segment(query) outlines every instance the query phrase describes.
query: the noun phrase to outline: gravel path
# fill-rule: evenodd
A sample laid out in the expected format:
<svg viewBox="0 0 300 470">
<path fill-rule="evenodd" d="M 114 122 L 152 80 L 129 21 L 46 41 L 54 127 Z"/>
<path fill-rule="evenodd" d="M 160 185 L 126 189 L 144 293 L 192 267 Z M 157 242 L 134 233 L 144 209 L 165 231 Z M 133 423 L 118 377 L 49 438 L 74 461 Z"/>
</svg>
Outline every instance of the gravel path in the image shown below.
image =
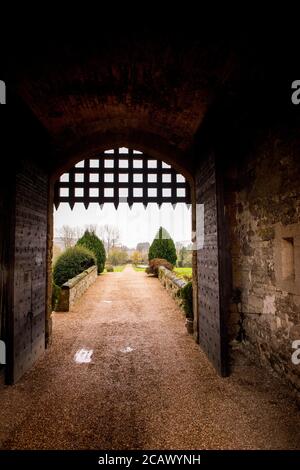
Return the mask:
<svg viewBox="0 0 300 470">
<path fill-rule="evenodd" d="M 121 273 L 110 273 L 100 276 L 71 313 L 54 313 L 54 334 L 53 345 L 36 365 L 17 385 L 0 390 L 1 409 L 0 414 L 0 447 L 6 449 L 233 449 L 300 449 L 299 412 L 282 387 L 264 372 L 242 361 L 229 378 L 220 379 L 198 346 L 186 332 L 182 313 L 157 280 L 128 267 Z M 75 352 L 82 349 L 93 350 L 92 362 L 79 364 L 74 361 Z"/>
</svg>

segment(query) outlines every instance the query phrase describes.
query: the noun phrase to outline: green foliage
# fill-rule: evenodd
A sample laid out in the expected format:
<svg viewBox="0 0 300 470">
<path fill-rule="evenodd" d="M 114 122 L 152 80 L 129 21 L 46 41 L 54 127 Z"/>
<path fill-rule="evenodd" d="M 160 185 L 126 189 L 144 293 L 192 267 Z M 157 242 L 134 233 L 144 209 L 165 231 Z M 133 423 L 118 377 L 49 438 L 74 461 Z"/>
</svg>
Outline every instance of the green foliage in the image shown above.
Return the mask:
<svg viewBox="0 0 300 470">
<path fill-rule="evenodd" d="M 147 268 L 145 267 L 144 267 L 133 265 L 133 269 L 138 272 L 145 272 Z"/>
<path fill-rule="evenodd" d="M 182 246 L 182 247 L 178 249 L 177 258 L 177 263 L 178 267 L 192 267 L 192 251 L 191 249 L 184 246 Z"/>
<path fill-rule="evenodd" d="M 96 264 L 96 258 L 93 252 L 82 246 L 75 246 L 64 251 L 58 258 L 55 263 L 53 270 L 53 279 L 55 284 L 60 287 L 66 282 L 88 268 Z"/>
<path fill-rule="evenodd" d="M 117 265 L 113 267 L 113 271 L 116 272 L 122 272 L 125 268 L 126 264 L 122 264 L 124 265 Z"/>
<path fill-rule="evenodd" d="M 86 230 L 83 236 L 77 241 L 77 246 L 81 246 L 85 247 L 94 253 L 96 257 L 98 274 L 100 274 L 104 269 L 106 258 L 106 254 L 104 246 L 102 242 L 93 231 Z"/>
<path fill-rule="evenodd" d="M 192 278 L 192 268 L 190 267 L 184 267 L 180 268 L 176 267 L 175 269 L 174 267 L 174 271 L 176 275 L 176 276 L 188 281 L 190 281 Z"/>
<path fill-rule="evenodd" d="M 113 272 L 114 271 L 114 267 L 111 265 L 107 265 L 106 267 L 106 271 L 109 272 Z"/>
<path fill-rule="evenodd" d="M 58 286 L 53 282 L 52 283 L 52 310 L 56 310 L 55 309 L 58 303 L 60 296 L 61 288 Z"/>
<path fill-rule="evenodd" d="M 164 259 L 175 266 L 177 257 L 175 245 L 168 232 L 162 227 L 160 227 L 158 232 L 149 249 L 148 257 L 149 261 L 156 258 Z"/>
<path fill-rule="evenodd" d="M 132 264 L 136 266 L 141 263 L 143 258 L 142 259 L 142 254 L 138 251 L 134 251 L 131 258 Z"/>
<path fill-rule="evenodd" d="M 183 302 L 183 307 L 187 318 L 193 319 L 193 293 L 192 282 L 188 282 L 180 291 L 180 297 L 182 298 Z"/>
<path fill-rule="evenodd" d="M 149 265 L 146 269 L 146 273 L 148 274 L 152 274 L 156 276 L 158 276 L 158 268 L 161 266 L 163 266 L 171 271 L 173 270 L 173 265 L 166 260 L 166 259 L 159 258 L 155 258 L 149 261 Z"/>
</svg>

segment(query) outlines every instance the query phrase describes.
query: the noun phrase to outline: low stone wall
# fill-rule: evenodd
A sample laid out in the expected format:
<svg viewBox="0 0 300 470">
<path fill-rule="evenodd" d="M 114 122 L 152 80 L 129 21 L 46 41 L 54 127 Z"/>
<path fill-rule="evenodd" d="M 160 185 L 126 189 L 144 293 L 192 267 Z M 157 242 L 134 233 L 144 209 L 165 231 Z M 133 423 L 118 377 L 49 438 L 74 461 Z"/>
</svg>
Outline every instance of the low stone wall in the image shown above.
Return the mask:
<svg viewBox="0 0 300 470">
<path fill-rule="evenodd" d="M 80 298 L 87 289 L 94 283 L 97 278 L 97 266 L 92 266 L 75 277 L 71 279 L 62 286 L 60 298 L 57 306 L 55 311 L 64 312 L 71 310 L 74 305 Z"/>
<path fill-rule="evenodd" d="M 169 270 L 163 266 L 160 266 L 158 272 L 159 272 L 159 276 L 158 276 L 160 281 L 166 289 L 172 296 L 179 306 L 183 309 L 182 304 L 182 300 L 179 294 L 180 289 L 181 289 L 188 283 L 182 279 L 177 277 L 175 273 Z"/>
</svg>

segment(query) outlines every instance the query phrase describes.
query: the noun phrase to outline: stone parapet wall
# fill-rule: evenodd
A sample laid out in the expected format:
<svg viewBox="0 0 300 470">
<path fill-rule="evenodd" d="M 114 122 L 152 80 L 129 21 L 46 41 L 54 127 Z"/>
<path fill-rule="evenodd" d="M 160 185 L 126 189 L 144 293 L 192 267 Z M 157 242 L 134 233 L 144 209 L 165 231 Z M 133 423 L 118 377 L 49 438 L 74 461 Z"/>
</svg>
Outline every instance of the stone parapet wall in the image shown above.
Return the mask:
<svg viewBox="0 0 300 470">
<path fill-rule="evenodd" d="M 175 273 L 169 270 L 163 266 L 160 266 L 158 271 L 159 273 L 159 279 L 162 284 L 171 295 L 179 306 L 179 307 L 183 309 L 182 304 L 182 300 L 180 296 L 179 295 L 180 290 L 187 284 L 187 282 L 177 277 Z"/>
<path fill-rule="evenodd" d="M 88 288 L 96 281 L 97 277 L 97 270 L 96 266 L 92 266 L 75 277 L 71 279 L 62 286 L 60 298 L 57 306 L 55 311 L 65 312 L 71 310 L 75 304 L 81 297 Z"/>
</svg>

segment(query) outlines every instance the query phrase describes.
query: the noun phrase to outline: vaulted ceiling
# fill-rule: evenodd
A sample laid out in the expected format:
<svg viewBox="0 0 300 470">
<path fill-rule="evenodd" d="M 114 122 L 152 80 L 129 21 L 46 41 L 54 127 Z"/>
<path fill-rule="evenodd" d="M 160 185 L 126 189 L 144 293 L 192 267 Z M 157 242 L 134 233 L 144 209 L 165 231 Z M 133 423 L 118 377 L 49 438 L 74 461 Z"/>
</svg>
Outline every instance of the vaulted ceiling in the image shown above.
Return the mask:
<svg viewBox="0 0 300 470">
<path fill-rule="evenodd" d="M 167 32 L 156 34 L 142 31 L 129 34 L 114 34 L 108 29 L 72 40 L 68 37 L 54 39 L 55 34 L 48 40 L 36 38 L 30 43 L 19 43 L 10 56 L 9 71 L 9 83 L 38 119 L 49 135 L 53 145 L 53 168 L 60 168 L 113 146 L 131 146 L 173 164 L 177 169 L 192 172 L 194 158 L 191 151 L 196 135 L 201 134 L 205 121 L 214 111 L 226 133 L 230 115 L 234 116 L 235 122 L 241 122 L 252 106 L 252 121 L 260 118 L 264 104 L 269 113 L 273 104 L 275 83 L 278 72 L 278 57 L 284 54 L 271 42 L 253 44 L 235 37 L 233 41 L 177 32 L 172 35 Z"/>
<path fill-rule="evenodd" d="M 188 159 L 188 153 L 194 137 L 211 105 L 234 72 L 232 51 L 228 45 L 200 43 L 197 39 L 173 38 L 164 35 L 157 37 L 143 35 L 123 36 L 116 38 L 101 34 L 92 40 L 36 45 L 22 58 L 22 49 L 17 51 L 12 70 L 12 82 L 15 89 L 47 130 L 58 153 L 72 155 L 85 154 L 109 143 L 130 144 L 145 150 L 172 156 L 176 160 Z"/>
</svg>

